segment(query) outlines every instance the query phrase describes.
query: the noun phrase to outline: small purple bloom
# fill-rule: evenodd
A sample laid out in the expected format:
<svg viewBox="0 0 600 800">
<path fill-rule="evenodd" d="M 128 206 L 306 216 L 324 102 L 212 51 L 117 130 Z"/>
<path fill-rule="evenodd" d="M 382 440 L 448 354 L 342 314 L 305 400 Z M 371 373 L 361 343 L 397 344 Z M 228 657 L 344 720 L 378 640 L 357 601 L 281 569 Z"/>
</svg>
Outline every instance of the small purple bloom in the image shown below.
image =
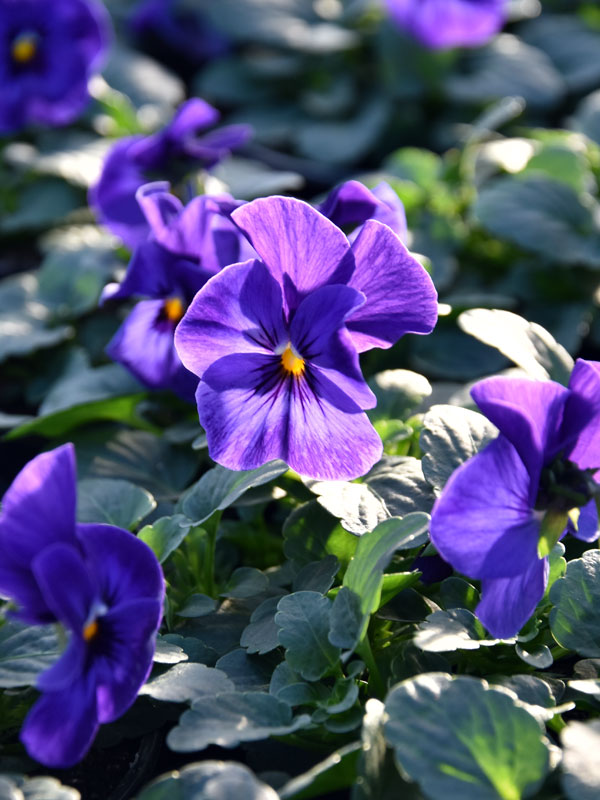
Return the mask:
<svg viewBox="0 0 600 800">
<path fill-rule="evenodd" d="M 0 526 L 0 592 L 18 603 L 16 615 L 31 622 L 60 622 L 70 633 L 69 645 L 56 663 L 37 678 L 41 696 L 26 717 L 20 737 L 32 757 L 49 766 L 68 767 L 82 758 L 90 747 L 100 724 L 115 720 L 130 707 L 151 669 L 156 634 L 161 620 L 164 584 L 159 564 L 150 549 L 130 532 L 105 524 L 76 524 L 75 511 L 76 482 L 73 445 L 68 444 L 33 459 L 19 474 L 4 496 Z"/>
<path fill-rule="evenodd" d="M 182 59 L 191 66 L 197 66 L 226 52 L 229 45 L 225 37 L 199 12 L 194 11 L 177 0 L 142 0 L 137 6 L 130 22 L 131 27 L 137 37 L 154 50 L 181 65 Z"/>
<path fill-rule="evenodd" d="M 500 435 L 483 450 L 456 470 L 445 487 L 432 512 L 431 537 L 441 556 L 460 572 L 481 580 L 483 595 L 476 612 L 492 635 L 505 638 L 515 634 L 532 614 L 543 595 L 548 575 L 548 559 L 545 554 L 551 545 L 568 531 L 587 543 L 598 538 L 598 515 L 594 499 L 600 474 L 600 363 L 578 359 L 567 388 L 553 382 L 522 379 L 489 378 L 472 387 L 472 396 L 481 410 L 499 429 Z"/>
<path fill-rule="evenodd" d="M 379 183 L 374 189 L 370 190 L 358 181 L 350 180 L 332 190 L 323 203 L 316 208 L 336 225 L 342 228 L 349 226 L 360 226 L 369 219 L 375 219 L 387 225 L 404 241 L 407 234 L 407 225 L 404 207 L 396 192 L 385 182 Z M 355 231 L 350 237 L 351 242 L 359 232 Z"/>
<path fill-rule="evenodd" d="M 181 105 L 171 122 L 161 130 L 149 136 L 139 135 L 125 138 L 116 143 L 107 155 L 99 181 L 90 190 L 89 203 L 97 211 L 100 221 L 132 248 L 145 241 L 149 232 L 147 221 L 135 198 L 137 189 L 157 177 L 179 179 L 192 169 L 212 167 L 247 140 L 250 135 L 249 126 L 233 125 L 203 133 L 208 128 L 216 124 L 220 116 L 217 110 L 199 98 L 194 98 Z"/>
<path fill-rule="evenodd" d="M 99 69 L 107 49 L 110 33 L 110 22 L 102 4 L 93 0 L 0 0 L 0 134 L 13 132 L 31 123 L 59 126 L 71 122 L 81 113 L 89 99 L 87 86 L 90 76 Z"/>
<path fill-rule="evenodd" d="M 484 44 L 501 29 L 506 19 L 507 11 L 507 0 L 385 0 L 388 10 L 393 20 L 400 27 L 427 47 L 433 49 L 444 49 L 456 47 L 475 47 Z"/>
<path fill-rule="evenodd" d="M 372 219 L 365 222 L 352 246 L 339 228 L 307 203 L 291 198 L 273 197 L 253 201 L 233 211 L 232 219 L 248 237 L 260 258 L 229 266 L 210 280 L 195 298 L 175 333 L 175 345 L 184 365 L 202 379 L 196 394 L 200 420 L 206 431 L 211 457 L 230 469 L 250 469 L 280 457 L 299 473 L 320 479 L 351 479 L 365 473 L 381 456 L 382 444 L 363 410 L 373 407 L 376 399 L 362 378 L 357 354 L 375 347 L 388 348 L 406 332 L 430 333 L 437 318 L 436 292 L 428 275 L 389 227 Z"/>
<path fill-rule="evenodd" d="M 173 343 L 174 330 L 196 292 L 225 265 L 250 257 L 253 252 L 245 237 L 230 219 L 230 213 L 241 204 L 228 195 L 196 197 L 185 207 L 170 191 L 167 183 L 155 183 L 142 186 L 135 195 L 151 233 L 147 241 L 136 248 L 122 284 L 111 284 L 103 291 L 102 300 L 128 298 L 132 296 L 147 297 L 136 305 L 107 347 L 107 353 L 114 360 L 124 365 L 143 383 L 153 389 L 170 389 L 192 402 L 198 379 L 181 364 Z"/>
</svg>

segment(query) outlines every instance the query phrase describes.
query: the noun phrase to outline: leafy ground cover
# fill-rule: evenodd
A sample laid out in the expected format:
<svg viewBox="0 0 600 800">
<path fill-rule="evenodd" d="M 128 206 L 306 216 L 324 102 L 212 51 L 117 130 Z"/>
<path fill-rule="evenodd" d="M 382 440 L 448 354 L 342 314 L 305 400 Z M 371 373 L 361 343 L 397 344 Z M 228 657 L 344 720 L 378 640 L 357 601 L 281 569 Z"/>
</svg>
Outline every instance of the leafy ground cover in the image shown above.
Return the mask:
<svg viewBox="0 0 600 800">
<path fill-rule="evenodd" d="M 56 800 L 350 799 L 588 800 L 599 795 L 600 565 L 596 503 L 600 447 L 600 14 L 595 2 L 517 0 L 503 6 L 497 34 L 436 49 L 399 25 L 393 2 L 258 0 L 107 2 L 97 8 L 105 64 L 92 57 L 67 119 L 25 109 L 27 83 L 13 93 L 24 119 L 0 105 L 0 426 L 2 430 L 0 556 L 0 798 Z M 226 354 L 223 329 L 203 329 L 202 347 L 192 339 L 228 290 L 229 265 L 253 259 L 253 296 L 219 306 L 220 319 L 242 313 L 269 334 L 275 304 L 286 336 L 269 344 L 279 386 L 306 386 L 323 406 L 334 396 L 325 379 L 351 394 L 335 407 L 348 415 L 335 434 L 308 414 L 291 450 L 292 411 L 277 418 L 283 446 L 256 446 L 261 410 L 220 416 L 230 399 L 209 369 Z M 43 43 L 25 26 L 7 50 L 14 87 Z M 165 578 L 164 609 L 154 648 L 159 584 L 137 582 L 138 549 Z M 309 269 L 313 251 L 328 279 L 308 281 L 295 259 Z M 127 618 L 107 644 L 102 631 L 111 613 Z M 297 344 L 318 328 L 324 344 L 318 354 Z M 56 700 L 37 738 L 30 732 L 50 696 Z M 0 30 L 6 29 L 15 4 L 0 0 Z M 67 749 L 72 736 L 81 751 L 50 755 L 48 741 Z M 356 317 L 365 294 L 373 315 Z M 360 413 L 362 440 L 347 419 Z M 249 443 L 266 456 L 250 464 Z M 315 244 L 322 228 L 329 237 L 320 252 Z M 237 360 L 228 381 L 245 373 Z"/>
</svg>

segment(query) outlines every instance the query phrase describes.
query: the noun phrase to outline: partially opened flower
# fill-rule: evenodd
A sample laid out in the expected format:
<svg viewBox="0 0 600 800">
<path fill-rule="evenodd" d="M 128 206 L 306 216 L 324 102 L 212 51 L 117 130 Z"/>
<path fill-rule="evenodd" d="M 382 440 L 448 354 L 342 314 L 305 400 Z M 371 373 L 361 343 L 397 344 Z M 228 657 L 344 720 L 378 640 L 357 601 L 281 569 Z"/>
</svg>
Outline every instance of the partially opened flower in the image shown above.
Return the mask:
<svg viewBox="0 0 600 800">
<path fill-rule="evenodd" d="M 185 206 L 171 193 L 167 183 L 153 183 L 140 188 L 137 193 L 137 200 L 151 232 L 148 240 L 136 248 L 122 284 L 109 284 L 103 292 L 102 301 L 128 298 L 132 296 L 149 298 L 138 302 L 107 347 L 107 353 L 114 360 L 124 365 L 143 383 L 153 389 L 171 389 L 185 399 L 193 400 L 197 379 L 182 364 L 174 348 L 173 337 L 175 328 L 193 297 L 209 278 L 226 265 L 252 255 L 252 249 L 241 232 L 231 221 L 230 213 L 241 204 L 228 195 L 196 197 Z"/>
<path fill-rule="evenodd" d="M 499 429 L 500 435 L 483 450 L 456 470 L 445 487 L 432 512 L 431 538 L 441 555 L 459 571 L 482 582 L 483 596 L 476 613 L 491 633 L 499 638 L 515 635 L 530 616 L 544 593 L 548 575 L 548 552 L 567 531 L 586 542 L 598 538 L 598 514 L 594 498 L 600 487 L 600 363 L 581 360 L 576 361 L 568 389 L 554 382 L 522 379 L 490 378 L 473 386 L 472 395 L 481 410 Z"/>
<path fill-rule="evenodd" d="M 434 49 L 478 46 L 485 43 L 502 28 L 507 16 L 507 0 L 386 0 L 386 4 L 391 17 L 399 27 L 428 47 Z"/>
<path fill-rule="evenodd" d="M 356 180 L 351 180 L 345 182 L 331 191 L 323 203 L 316 208 L 336 225 L 342 228 L 349 226 L 360 226 L 369 219 L 375 219 L 388 225 L 403 241 L 406 237 L 407 231 L 406 215 L 402 202 L 390 185 L 383 181 L 371 190 Z M 351 241 L 358 234 L 357 230 L 349 237 Z"/>
<path fill-rule="evenodd" d="M 362 375 L 357 354 L 374 347 L 389 347 L 406 332 L 427 333 L 433 328 L 437 315 L 436 292 L 428 275 L 389 227 L 376 221 L 366 221 L 352 247 L 340 229 L 306 203 L 291 198 L 271 197 L 240 206 L 231 216 L 248 237 L 260 258 L 229 266 L 209 281 L 196 297 L 175 332 L 175 345 L 184 365 L 202 379 L 196 394 L 200 420 L 206 431 L 211 458 L 232 469 L 250 469 L 279 457 L 300 473 L 322 479 L 350 479 L 365 473 L 381 456 L 382 444 L 364 412 L 376 402 Z"/>
<path fill-rule="evenodd" d="M 100 178 L 90 191 L 89 200 L 97 212 L 100 221 L 132 248 L 145 241 L 149 232 L 147 221 L 136 200 L 136 192 L 143 185 L 158 178 L 173 180 L 178 179 L 193 169 L 210 168 L 247 140 L 250 134 L 249 126 L 233 125 L 205 132 L 218 122 L 220 116 L 217 110 L 199 98 L 194 98 L 182 104 L 169 124 L 150 136 L 137 135 L 120 140 L 110 151 L 104 163 Z"/>
<path fill-rule="evenodd" d="M 0 133 L 10 133 L 32 123 L 56 126 L 70 123 L 82 112 L 89 99 L 87 86 L 90 76 L 99 69 L 107 49 L 110 32 L 109 20 L 102 4 L 93 0 L 0 0 Z"/>
<path fill-rule="evenodd" d="M 57 662 L 39 676 L 37 684 L 42 693 L 26 718 L 20 735 L 30 755 L 47 766 L 68 767 L 82 758 L 89 748 L 100 724 L 119 718 L 134 701 L 151 668 L 156 634 L 161 619 L 164 588 L 160 566 L 150 549 L 130 532 L 108 525 L 75 523 L 75 464 L 72 444 L 34 458 L 20 473 L 4 497 L 0 525 L 0 592 L 17 603 L 17 614 L 31 622 L 59 621 L 70 634 L 68 646 Z"/>
</svg>

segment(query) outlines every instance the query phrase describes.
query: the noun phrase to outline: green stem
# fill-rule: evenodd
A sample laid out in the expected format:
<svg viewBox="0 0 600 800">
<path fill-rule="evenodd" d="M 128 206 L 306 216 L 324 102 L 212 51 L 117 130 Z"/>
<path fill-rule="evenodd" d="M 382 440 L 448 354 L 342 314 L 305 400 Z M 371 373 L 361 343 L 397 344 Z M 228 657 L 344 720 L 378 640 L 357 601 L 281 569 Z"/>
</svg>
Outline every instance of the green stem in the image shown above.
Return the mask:
<svg viewBox="0 0 600 800">
<path fill-rule="evenodd" d="M 206 541 L 204 571 L 204 589 L 207 595 L 216 599 L 217 595 L 215 577 L 215 561 L 217 534 L 222 512 L 217 510 L 203 525 L 206 532 Z"/>
<path fill-rule="evenodd" d="M 551 649 L 551 654 L 554 660 L 555 661 L 559 660 L 565 656 L 571 654 L 570 650 L 557 645 Z"/>
<path fill-rule="evenodd" d="M 360 645 L 356 648 L 356 652 L 365 663 L 369 672 L 369 695 L 383 700 L 386 692 L 386 688 L 374 658 L 368 637 L 366 635 Z"/>
</svg>

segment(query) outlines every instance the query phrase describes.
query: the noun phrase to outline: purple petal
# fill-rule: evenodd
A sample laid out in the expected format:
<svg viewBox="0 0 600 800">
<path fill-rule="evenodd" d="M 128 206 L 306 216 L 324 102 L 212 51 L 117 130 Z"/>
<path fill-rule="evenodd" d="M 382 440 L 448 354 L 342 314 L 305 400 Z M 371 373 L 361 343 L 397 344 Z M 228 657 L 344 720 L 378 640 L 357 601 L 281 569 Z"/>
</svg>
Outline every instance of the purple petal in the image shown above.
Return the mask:
<svg viewBox="0 0 600 800">
<path fill-rule="evenodd" d="M 494 377 L 479 382 L 471 389 L 471 395 L 481 410 L 499 429 L 514 446 L 519 454 L 531 477 L 531 486 L 537 485 L 542 466 L 554 457 L 564 445 L 560 432 L 560 425 L 569 390 L 555 382 Z M 535 498 L 531 498 L 532 505 Z"/>
<path fill-rule="evenodd" d="M 183 366 L 175 349 L 174 342 L 175 323 L 165 317 L 163 300 L 148 300 L 138 302 L 126 319 L 106 348 L 107 354 L 115 361 L 122 364 L 143 383 L 153 389 L 170 389 L 184 398 L 192 401 L 198 380 Z"/>
<path fill-rule="evenodd" d="M 403 205 L 396 193 L 386 182 L 382 182 L 372 190 L 355 180 L 349 180 L 333 190 L 317 209 L 340 228 L 350 225 L 361 225 L 369 219 L 375 219 L 389 226 L 396 234 L 402 238 L 406 236 L 407 230 L 405 213 Z"/>
<path fill-rule="evenodd" d="M 37 688 L 41 691 L 61 691 L 73 684 L 82 674 L 84 670 L 86 653 L 86 646 L 82 637 L 73 635 L 65 651 L 56 663 L 39 675 L 37 682 Z"/>
<path fill-rule="evenodd" d="M 295 309 L 303 296 L 317 288 L 330 283 L 347 284 L 353 269 L 353 261 L 348 241 L 341 230 L 308 204 L 294 198 L 270 197 L 255 200 L 237 209 L 232 216 L 233 220 L 244 232 L 259 255 L 283 289 L 286 305 L 289 309 Z"/>
<path fill-rule="evenodd" d="M 93 571 L 98 585 L 102 602 L 112 609 L 121 604 L 142 599 L 155 600 L 161 605 L 164 593 L 164 581 L 162 571 L 151 549 L 132 533 L 114 526 L 102 524 L 89 524 L 79 523 L 77 527 L 77 537 Z M 160 608 L 156 626 L 160 620 Z"/>
<path fill-rule="evenodd" d="M 121 604 L 100 619 L 102 633 L 101 652 L 95 653 L 92 668 L 96 684 L 97 709 L 98 719 L 102 723 L 113 721 L 124 713 L 134 702 L 140 688 L 150 674 L 155 648 L 156 634 L 160 621 L 163 604 L 158 600 L 143 599 Z"/>
<path fill-rule="evenodd" d="M 502 26 L 506 17 L 506 0 L 428 0 L 386 0 L 386 5 L 393 20 L 401 27 L 428 47 L 435 49 L 441 49 L 462 46 L 479 46 L 489 40 Z"/>
<path fill-rule="evenodd" d="M 287 339 L 283 318 L 281 289 L 264 265 L 260 261 L 253 260 L 228 267 L 211 279 L 195 297 L 175 332 L 175 346 L 183 365 L 201 378 L 212 363 L 225 356 L 242 353 L 269 354 Z"/>
<path fill-rule="evenodd" d="M 349 282 L 350 286 L 366 294 L 366 303 L 349 318 L 347 325 L 359 353 L 374 347 L 388 348 L 407 332 L 423 334 L 431 332 L 437 320 L 437 294 L 430 277 L 416 259 L 412 257 L 400 240 L 388 227 L 372 220 L 365 223 L 352 247 L 356 268 Z"/>
<path fill-rule="evenodd" d="M 67 444 L 36 457 L 23 468 L 4 495 L 0 520 L 0 541 L 5 552 L 11 561 L 25 568 L 29 567 L 34 557 L 45 547 L 56 542 L 73 542 L 75 537 L 76 479 L 75 452 L 72 444 Z"/>
<path fill-rule="evenodd" d="M 597 541 L 599 534 L 599 523 L 597 506 L 594 500 L 592 500 L 580 509 L 580 513 L 578 521 L 578 527 L 576 531 L 571 523 L 567 524 L 569 533 L 579 539 L 586 542 Z"/>
<path fill-rule="evenodd" d="M 42 594 L 29 565 L 24 567 L 12 560 L 10 553 L 10 544 L 6 548 L 0 538 L 0 596 L 13 600 L 18 606 L 17 610 L 10 613 L 12 617 L 29 624 L 43 624 L 55 621 L 55 617 Z"/>
<path fill-rule="evenodd" d="M 33 562 L 33 572 L 47 602 L 57 619 L 70 629 L 77 635 L 80 635 L 98 599 L 98 587 L 79 550 L 75 546 L 58 543 L 50 546 L 41 551 Z"/>
<path fill-rule="evenodd" d="M 358 405 L 316 369 L 307 368 L 305 375 L 298 378 L 282 374 L 279 356 L 249 354 L 226 356 L 215 363 L 205 373 L 197 391 L 197 398 L 200 421 L 207 433 L 210 456 L 217 462 L 231 469 L 242 470 L 255 468 L 273 459 L 281 458 L 298 472 L 319 479 L 351 479 L 363 474 L 380 458 L 382 450 L 381 440 Z"/>
<path fill-rule="evenodd" d="M 497 638 L 509 638 L 517 634 L 533 613 L 538 603 L 543 597 L 548 578 L 549 571 L 548 558 L 535 560 L 523 573 L 508 578 L 488 579 L 482 581 L 482 598 L 475 611 L 480 620 L 490 633 Z"/>
<path fill-rule="evenodd" d="M 350 336 L 344 325 L 345 319 L 364 303 L 364 295 L 347 286 L 331 285 L 315 290 L 301 302 L 290 326 L 290 334 L 291 342 L 298 354 L 312 365 L 316 367 L 362 408 L 373 408 L 376 404 L 376 399 L 364 380 L 360 367 L 357 353 Z"/>
<path fill-rule="evenodd" d="M 109 284 L 103 291 L 100 302 L 103 303 L 107 300 L 127 299 L 132 296 L 144 296 L 154 298 L 165 298 L 177 291 L 179 271 L 176 267 L 182 261 L 167 251 L 155 241 L 148 241 L 138 246 L 133 255 L 124 278 L 121 284 Z M 183 262 L 194 272 L 198 271 L 197 265 L 189 262 Z"/>
<path fill-rule="evenodd" d="M 572 424 L 576 426 L 577 441 L 568 458 L 582 469 L 598 469 L 600 465 L 600 363 L 578 359 L 575 364 L 569 383 L 569 388 L 574 393 L 567 401 L 565 412 L 565 424 Z"/>
<path fill-rule="evenodd" d="M 507 439 L 500 436 L 483 450 L 456 470 L 451 477 L 433 508 L 430 531 L 432 541 L 442 557 L 458 571 L 475 578 L 490 578 L 511 577 L 517 575 L 538 559 L 537 550 L 540 526 L 529 500 L 537 491 L 537 484 L 532 486 L 530 478 L 517 452 Z"/>
<path fill-rule="evenodd" d="M 82 759 L 91 745 L 98 729 L 94 683 L 90 676 L 84 675 L 65 690 L 44 693 L 35 704 L 24 721 L 20 737 L 30 756 L 46 766 L 57 767 L 69 767 Z"/>
<path fill-rule="evenodd" d="M 226 126 L 207 133 L 195 139 L 188 139 L 185 143 L 185 152 L 188 156 L 198 160 L 208 169 L 216 164 L 232 152 L 242 146 L 252 136 L 252 129 L 250 125 L 239 124 Z"/>
</svg>

